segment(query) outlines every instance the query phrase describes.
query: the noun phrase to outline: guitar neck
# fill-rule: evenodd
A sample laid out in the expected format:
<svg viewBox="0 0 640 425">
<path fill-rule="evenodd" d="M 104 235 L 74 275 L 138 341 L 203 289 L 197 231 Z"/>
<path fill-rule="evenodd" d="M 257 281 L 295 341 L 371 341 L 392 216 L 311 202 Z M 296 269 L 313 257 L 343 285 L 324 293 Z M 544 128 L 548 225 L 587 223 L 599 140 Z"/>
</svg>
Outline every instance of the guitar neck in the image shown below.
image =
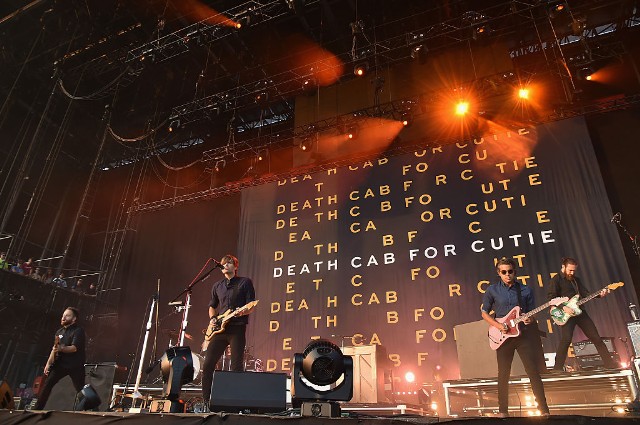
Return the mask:
<svg viewBox="0 0 640 425">
<path fill-rule="evenodd" d="M 523 321 L 536 314 L 550 306 L 551 302 L 548 302 L 538 307 L 519 317 L 515 322 L 516 323 Z"/>
<path fill-rule="evenodd" d="M 584 298 L 581 299 L 575 304 L 579 306 L 599 296 L 602 290 L 607 288 L 607 286 L 605 286 L 605 287 L 589 295 Z"/>
</svg>

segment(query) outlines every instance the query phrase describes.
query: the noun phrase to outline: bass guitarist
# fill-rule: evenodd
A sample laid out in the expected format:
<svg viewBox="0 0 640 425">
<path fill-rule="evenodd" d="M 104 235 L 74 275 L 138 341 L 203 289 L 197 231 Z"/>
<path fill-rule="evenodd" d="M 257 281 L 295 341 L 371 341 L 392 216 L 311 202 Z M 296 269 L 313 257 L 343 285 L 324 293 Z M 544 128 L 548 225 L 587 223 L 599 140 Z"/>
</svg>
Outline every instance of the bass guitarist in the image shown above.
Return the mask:
<svg viewBox="0 0 640 425">
<path fill-rule="evenodd" d="M 79 327 L 77 323 L 79 316 L 79 311 L 73 307 L 69 307 L 65 309 L 61 318 L 61 328 L 55 333 L 55 342 L 52 349 L 43 372 L 47 377 L 38 399 L 35 410 L 40 410 L 44 409 L 52 389 L 61 379 L 68 375 L 71 379 L 76 392 L 81 391 L 85 383 L 85 343 L 86 337 L 83 328 Z"/>
<path fill-rule="evenodd" d="M 564 306 L 563 309 L 567 314 L 571 316 L 561 328 L 561 337 L 559 345 L 556 352 L 554 370 L 557 371 L 563 371 L 564 366 L 568 353 L 568 349 L 572 341 L 573 332 L 575 327 L 579 326 L 587 338 L 593 343 L 602 359 L 605 368 L 615 369 L 617 367 L 592 320 L 584 309 L 580 315 L 575 316 L 573 311 L 569 306 Z M 565 296 L 570 298 L 577 294 L 581 297 L 587 296 L 588 292 L 580 280 L 575 274 L 578 267 L 577 261 L 572 258 L 563 258 L 561 265 L 561 272 L 555 275 L 549 282 L 547 295 L 549 299 L 560 296 Z M 610 291 L 603 289 L 600 293 L 601 298 Z"/>
<path fill-rule="evenodd" d="M 244 351 L 246 343 L 246 329 L 248 322 L 247 314 L 251 313 L 250 309 L 237 317 L 231 318 L 226 324 L 223 331 L 213 335 L 208 345 L 203 366 L 202 385 L 203 397 L 207 406 L 209 404 L 214 368 L 228 346 L 231 350 L 231 371 L 244 371 Z M 208 309 L 209 317 L 213 324 L 217 316 L 223 314 L 228 310 L 232 310 L 243 306 L 255 300 L 255 291 L 251 278 L 236 276 L 239 263 L 238 259 L 232 255 L 226 255 L 219 261 L 224 278 L 213 284 L 210 304 Z"/>
<path fill-rule="evenodd" d="M 520 324 L 522 333 L 520 336 L 509 338 L 496 350 L 498 367 L 498 391 L 499 417 L 508 417 L 509 380 L 513 358 L 517 349 L 530 381 L 532 389 L 542 416 L 549 416 L 549 410 L 542 381 L 536 360 L 540 342 L 537 324 L 529 317 Z M 502 257 L 496 264 L 496 270 L 500 278 L 500 282 L 490 285 L 484 294 L 481 313 L 484 320 L 494 327 L 505 333 L 509 332 L 508 324 L 497 321 L 490 314 L 492 310 L 499 319 L 505 316 L 516 306 L 520 306 L 522 312 L 527 313 L 535 308 L 534 294 L 529 286 L 523 285 L 516 280 L 516 263 L 513 259 Z"/>
</svg>

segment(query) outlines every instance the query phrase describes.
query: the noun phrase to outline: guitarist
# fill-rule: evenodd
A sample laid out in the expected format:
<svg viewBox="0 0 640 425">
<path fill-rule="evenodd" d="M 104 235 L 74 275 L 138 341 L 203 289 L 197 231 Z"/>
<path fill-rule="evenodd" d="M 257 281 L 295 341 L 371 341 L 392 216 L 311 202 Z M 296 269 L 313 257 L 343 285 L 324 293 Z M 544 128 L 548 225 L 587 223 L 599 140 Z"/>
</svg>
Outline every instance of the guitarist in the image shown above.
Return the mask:
<svg viewBox="0 0 640 425">
<path fill-rule="evenodd" d="M 542 381 L 536 360 L 539 347 L 535 346 L 540 343 L 538 329 L 535 321 L 530 317 L 523 321 L 522 327 L 520 336 L 507 339 L 496 351 L 498 367 L 498 391 L 499 417 L 508 417 L 509 380 L 513 358 L 517 349 L 530 381 L 532 389 L 542 416 L 549 416 L 549 410 Z M 529 286 L 523 285 L 516 280 L 516 263 L 513 259 L 502 257 L 496 264 L 496 269 L 501 282 L 490 285 L 484 294 L 481 313 L 484 320 L 504 333 L 508 333 L 508 327 L 494 319 L 490 314 L 493 309 L 495 316 L 500 318 L 506 316 L 515 307 L 519 305 L 523 314 L 535 308 L 534 294 Z"/>
<path fill-rule="evenodd" d="M 35 410 L 42 410 L 46 404 L 52 389 L 61 379 L 68 375 L 72 381 L 76 392 L 80 392 L 85 384 L 85 332 L 77 323 L 79 317 L 79 313 L 77 309 L 73 307 L 68 307 L 63 313 L 61 320 L 61 328 L 55 333 L 55 342 L 45 366 L 44 373 L 47 377 L 38 399 Z"/>
<path fill-rule="evenodd" d="M 557 371 L 563 371 L 564 366 L 575 327 L 579 326 L 585 335 L 595 346 L 606 368 L 615 369 L 617 367 L 592 320 L 584 309 L 582 314 L 569 318 L 567 322 L 561 328 L 561 336 L 559 345 L 556 352 L 554 370 Z M 572 258 L 562 258 L 561 272 L 553 277 L 549 282 L 548 297 L 550 299 L 559 296 L 565 296 L 570 298 L 577 294 L 581 297 L 587 296 L 588 292 L 580 280 L 575 275 L 578 265 L 577 261 Z M 564 306 L 562 310 L 571 315 L 573 311 L 569 306 Z M 601 298 L 610 291 L 603 289 L 600 294 Z"/>
<path fill-rule="evenodd" d="M 244 371 L 244 351 L 246 343 L 245 333 L 248 322 L 247 314 L 252 310 L 248 310 L 241 316 L 232 318 L 227 322 L 223 332 L 213 335 L 206 351 L 203 367 L 202 384 L 203 397 L 207 406 L 209 402 L 214 368 L 228 346 L 231 350 L 231 371 Z M 224 278 L 214 283 L 212 289 L 212 293 L 208 311 L 209 317 L 213 321 L 217 315 L 224 314 L 227 310 L 241 307 L 255 300 L 255 291 L 251 278 L 236 276 L 239 263 L 238 259 L 232 255 L 225 255 L 220 262 Z"/>
</svg>

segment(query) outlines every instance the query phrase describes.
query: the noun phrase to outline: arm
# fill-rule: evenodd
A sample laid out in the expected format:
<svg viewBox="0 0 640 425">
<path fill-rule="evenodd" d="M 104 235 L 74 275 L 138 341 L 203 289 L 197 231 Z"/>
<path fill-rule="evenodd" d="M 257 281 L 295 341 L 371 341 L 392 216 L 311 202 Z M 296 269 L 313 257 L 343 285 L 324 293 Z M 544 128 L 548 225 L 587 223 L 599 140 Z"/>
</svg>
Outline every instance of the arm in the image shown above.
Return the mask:
<svg viewBox="0 0 640 425">
<path fill-rule="evenodd" d="M 486 312 L 484 310 L 480 313 L 482 314 L 482 318 L 492 326 L 498 329 L 503 333 L 505 333 L 508 331 L 508 327 L 506 325 L 501 323 L 497 321 Z"/>
<path fill-rule="evenodd" d="M 488 312 L 491 311 L 494 303 L 494 298 L 489 287 L 487 289 L 484 295 L 481 309 L 481 313 L 482 317 L 489 325 L 498 329 L 505 334 L 508 330 L 506 325 L 499 322 L 492 317 Z"/>
<path fill-rule="evenodd" d="M 45 366 L 44 371 L 44 375 L 48 375 L 50 371 L 50 368 L 53 363 L 55 359 L 58 348 L 57 340 L 57 336 L 56 338 L 56 342 L 53 347 L 51 351 Z"/>
</svg>

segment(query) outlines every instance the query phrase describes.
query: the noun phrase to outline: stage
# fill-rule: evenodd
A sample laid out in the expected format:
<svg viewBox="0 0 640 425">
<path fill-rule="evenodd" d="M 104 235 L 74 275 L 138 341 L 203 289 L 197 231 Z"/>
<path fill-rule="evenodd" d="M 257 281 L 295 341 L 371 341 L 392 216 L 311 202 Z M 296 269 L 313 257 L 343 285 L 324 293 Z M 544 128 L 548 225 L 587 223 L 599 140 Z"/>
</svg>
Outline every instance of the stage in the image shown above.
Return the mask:
<svg viewBox="0 0 640 425">
<path fill-rule="evenodd" d="M 451 424 L 463 423 L 469 425 L 474 421 L 484 425 L 491 424 L 534 424 L 542 422 L 558 425 L 575 425 L 579 424 L 602 425 L 640 423 L 640 417 L 631 416 L 601 417 L 554 415 L 548 418 L 532 417 L 518 417 L 502 418 L 484 417 L 450 418 L 426 417 L 411 415 L 377 416 L 352 414 L 348 417 L 334 418 L 323 418 L 294 416 L 290 413 L 285 412 L 275 415 L 203 414 L 138 414 L 111 412 L 76 412 L 44 411 L 39 412 L 0 410 L 0 422 L 4 425 L 29 425 L 34 424 L 43 425 L 68 425 L 81 424 L 104 425 L 116 423 L 123 425 L 146 425 L 157 424 L 159 420 L 164 425 L 216 424 L 235 425 L 260 425 L 287 421 L 289 425 L 303 424 L 308 425 L 321 425 L 330 422 L 340 422 L 344 425 L 398 425 L 410 423 L 426 424 L 440 422 Z"/>
</svg>

